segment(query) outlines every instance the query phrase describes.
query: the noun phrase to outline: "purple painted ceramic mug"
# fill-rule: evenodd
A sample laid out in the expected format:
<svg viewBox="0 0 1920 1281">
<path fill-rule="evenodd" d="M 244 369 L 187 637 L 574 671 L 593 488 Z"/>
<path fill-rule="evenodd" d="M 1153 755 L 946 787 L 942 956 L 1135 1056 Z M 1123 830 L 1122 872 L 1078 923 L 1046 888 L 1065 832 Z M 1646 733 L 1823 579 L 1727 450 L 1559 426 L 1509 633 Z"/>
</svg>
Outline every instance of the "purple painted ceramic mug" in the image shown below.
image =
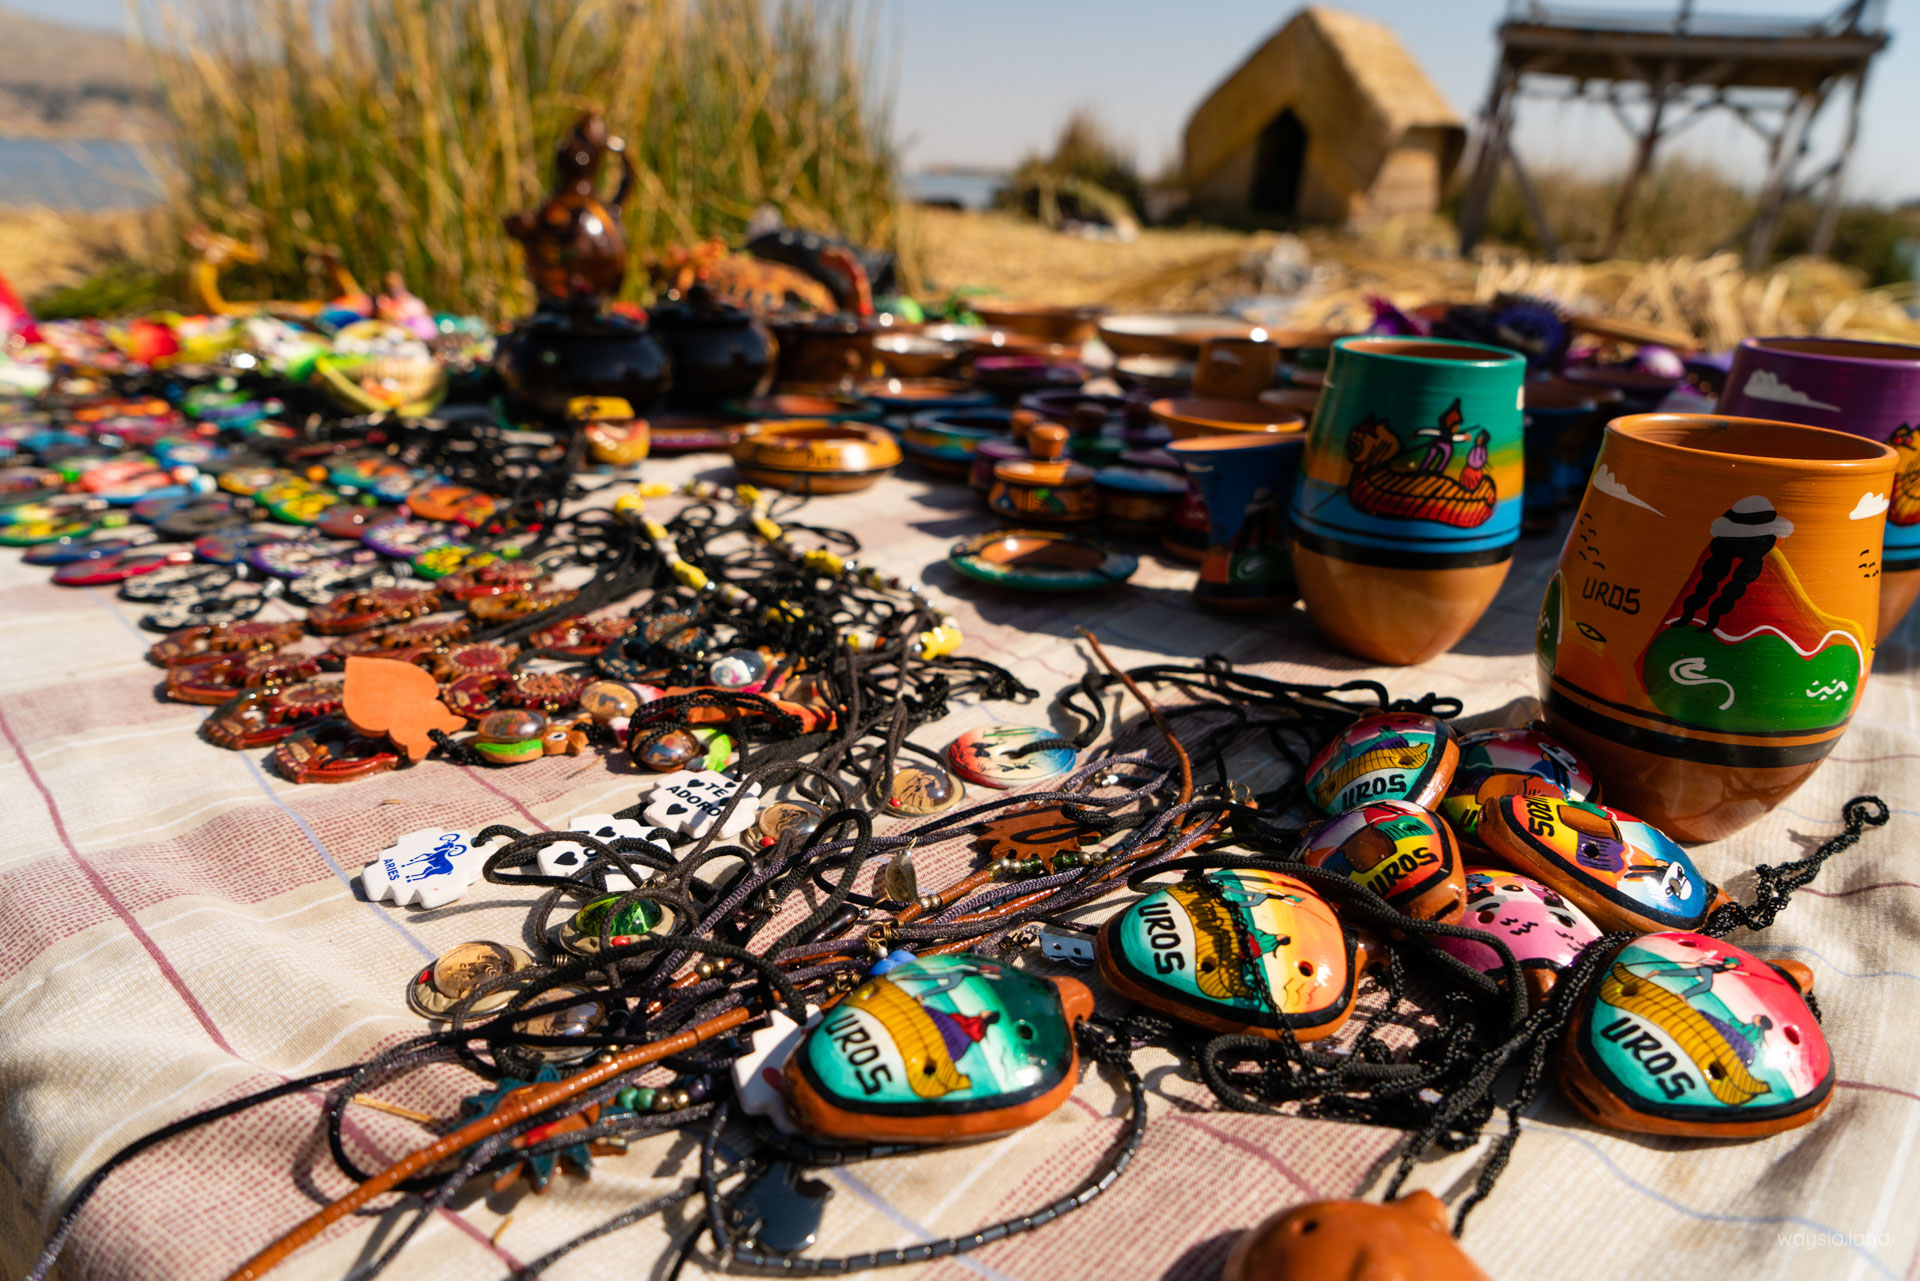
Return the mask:
<svg viewBox="0 0 1920 1281">
<path fill-rule="evenodd" d="M 1780 420 L 1853 433 L 1891 445 L 1897 452 L 1896 473 L 1888 496 L 1879 631 L 1883 636 L 1897 626 L 1920 594 L 1920 346 L 1808 336 L 1748 338 L 1738 346 L 1717 410 L 1723 414 Z"/>
</svg>

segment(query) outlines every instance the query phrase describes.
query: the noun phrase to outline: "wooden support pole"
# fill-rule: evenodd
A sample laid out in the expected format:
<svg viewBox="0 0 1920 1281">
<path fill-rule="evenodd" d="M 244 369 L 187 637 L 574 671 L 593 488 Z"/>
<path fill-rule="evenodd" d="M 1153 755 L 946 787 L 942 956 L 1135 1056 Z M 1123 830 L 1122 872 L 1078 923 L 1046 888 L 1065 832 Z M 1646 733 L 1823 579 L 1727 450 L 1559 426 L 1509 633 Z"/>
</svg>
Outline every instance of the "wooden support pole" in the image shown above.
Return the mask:
<svg viewBox="0 0 1920 1281">
<path fill-rule="evenodd" d="M 1746 270 L 1757 271 L 1770 259 L 1778 231 L 1778 223 L 1792 184 L 1792 173 L 1805 146 L 1806 129 L 1821 99 L 1816 94 L 1802 94 L 1794 103 L 1780 129 L 1750 236 L 1745 261 Z"/>
<path fill-rule="evenodd" d="M 1481 131 L 1473 167 L 1463 196 L 1460 215 L 1460 252 L 1464 255 L 1471 253 L 1484 231 L 1493 186 L 1506 149 L 1513 94 L 1521 73 L 1507 59 L 1504 52 L 1497 65 L 1481 123 Z"/>
<path fill-rule="evenodd" d="M 1830 254 L 1839 216 L 1846 170 L 1858 138 L 1867 68 L 1863 66 L 1851 76 L 1849 112 L 1845 135 L 1828 182 L 1828 188 L 1822 210 L 1809 247 L 1811 254 L 1825 256 Z"/>
<path fill-rule="evenodd" d="M 1661 136 L 1663 118 L 1670 95 L 1670 85 L 1675 73 L 1674 67 L 1669 63 L 1663 65 L 1653 85 L 1649 119 L 1639 141 L 1633 162 L 1625 176 L 1610 219 L 1607 233 L 1601 249 L 1601 258 L 1612 258 L 1624 233 L 1638 187 L 1651 164 Z"/>
</svg>

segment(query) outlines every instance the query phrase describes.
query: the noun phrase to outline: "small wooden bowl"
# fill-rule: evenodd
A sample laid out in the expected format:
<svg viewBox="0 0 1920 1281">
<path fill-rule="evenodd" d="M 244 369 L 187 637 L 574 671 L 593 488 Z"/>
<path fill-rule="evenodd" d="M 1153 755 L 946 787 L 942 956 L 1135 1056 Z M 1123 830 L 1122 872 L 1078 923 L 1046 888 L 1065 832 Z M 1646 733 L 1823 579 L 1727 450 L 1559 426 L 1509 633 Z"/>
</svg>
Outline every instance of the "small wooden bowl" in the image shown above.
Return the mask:
<svg viewBox="0 0 1920 1281">
<path fill-rule="evenodd" d="M 1257 326 L 1230 316 L 1136 314 L 1104 317 L 1098 323 L 1097 332 L 1107 347 L 1120 357 L 1146 355 L 1195 360 L 1202 344 L 1211 337 L 1249 337 Z"/>
<path fill-rule="evenodd" d="M 1273 433 L 1304 430 L 1305 420 L 1300 412 L 1258 401 L 1250 402 L 1197 398 L 1157 400 L 1151 406 L 1152 414 L 1166 425 L 1176 439 L 1190 439 L 1204 436 L 1251 432 Z"/>
<path fill-rule="evenodd" d="M 1106 309 L 1096 306 L 1080 306 L 1014 303 L 989 303 L 973 300 L 968 307 L 988 326 L 1071 346 L 1083 344 L 1094 336 L 1096 324 Z"/>
<path fill-rule="evenodd" d="M 820 419 L 798 419 L 750 424 L 732 451 L 735 463 L 745 478 L 756 484 L 817 494 L 843 493 L 867 488 L 897 467 L 903 455 L 891 434 L 880 428 L 858 423 Z"/>
</svg>

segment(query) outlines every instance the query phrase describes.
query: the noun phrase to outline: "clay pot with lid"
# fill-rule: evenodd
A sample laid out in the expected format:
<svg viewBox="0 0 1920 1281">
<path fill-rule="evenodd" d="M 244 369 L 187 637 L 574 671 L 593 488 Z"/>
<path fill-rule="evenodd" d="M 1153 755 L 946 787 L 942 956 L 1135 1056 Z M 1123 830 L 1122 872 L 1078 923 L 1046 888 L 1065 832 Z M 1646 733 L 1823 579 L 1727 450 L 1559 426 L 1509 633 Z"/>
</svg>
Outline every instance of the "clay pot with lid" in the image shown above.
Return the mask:
<svg viewBox="0 0 1920 1281">
<path fill-rule="evenodd" d="M 1031 458 L 1003 461 L 994 467 L 992 486 L 988 494 L 988 507 L 997 515 L 1016 522 L 1055 525 L 1078 524 L 1092 519 L 1098 513 L 1093 469 L 1065 458 L 1068 431 L 1058 423 L 1034 424 L 1026 433 Z"/>
<path fill-rule="evenodd" d="M 713 411 L 727 402 L 752 397 L 762 389 L 774 356 L 772 335 L 750 312 L 715 299 L 705 285 L 696 284 L 680 304 L 653 308 L 650 314 L 651 329 L 666 351 L 673 371 L 669 405 L 691 412 Z"/>
<path fill-rule="evenodd" d="M 873 376 L 875 331 L 870 321 L 840 316 L 814 316 L 773 323 L 773 331 L 777 340 L 776 377 L 779 384 L 803 384 L 847 390 Z"/>
<path fill-rule="evenodd" d="M 1886 634 L 1899 624 L 1920 594 L 1920 346 L 1816 337 L 1747 338 L 1736 351 L 1718 407 L 1720 412 L 1786 421 L 1851 433 L 1890 444 L 1899 456 L 1889 495 L 1881 585 L 1880 634 Z"/>
<path fill-rule="evenodd" d="M 1536 644 L 1547 731 L 1592 767 L 1610 802 L 1682 841 L 1718 840 L 1764 815 L 1801 785 L 1843 735 L 1871 666 L 1879 608 L 1882 514 L 1896 462 L 1894 449 L 1858 436 L 1785 423 L 1717 415 L 1653 414 L 1619 417 L 1607 429 L 1596 469 L 1541 607 Z"/>
</svg>

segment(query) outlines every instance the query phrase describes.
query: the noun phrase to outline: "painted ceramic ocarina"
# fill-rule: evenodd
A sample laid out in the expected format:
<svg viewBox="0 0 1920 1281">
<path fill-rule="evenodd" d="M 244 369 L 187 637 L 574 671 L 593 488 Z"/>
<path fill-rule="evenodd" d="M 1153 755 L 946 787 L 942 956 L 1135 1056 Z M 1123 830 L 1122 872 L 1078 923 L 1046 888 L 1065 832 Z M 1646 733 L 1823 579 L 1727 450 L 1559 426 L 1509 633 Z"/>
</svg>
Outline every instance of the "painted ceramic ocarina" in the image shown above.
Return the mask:
<svg viewBox="0 0 1920 1281">
<path fill-rule="evenodd" d="M 1450 730 L 1438 719 L 1419 713 L 1381 712 L 1364 715 L 1321 748 L 1308 766 L 1307 794 L 1313 806 L 1325 814 L 1337 815 L 1371 801 L 1399 800 L 1430 808 L 1447 792 L 1459 758 L 1459 750 Z"/>
<path fill-rule="evenodd" d="M 1063 1103 L 1078 1078 L 1074 1026 L 1094 1011 L 1090 990 L 1072 978 L 1039 979 L 972 953 L 914 959 L 872 974 L 813 1027 L 784 1067 L 783 1088 L 792 1119 L 806 1131 L 827 1138 L 852 1141 L 938 1143 L 1007 1133 L 1035 1121 Z"/>
<path fill-rule="evenodd" d="M 1380 896 L 1401 912 L 1422 920 L 1454 921 L 1461 915 L 1466 897 L 1465 874 L 1453 832 L 1445 822 L 1419 806 L 1398 800 L 1366 803 L 1312 829 L 1300 854 L 1306 864 L 1339 872 Z"/>
<path fill-rule="evenodd" d="M 1488 797 L 1479 831 L 1487 847 L 1516 869 L 1539 880 L 1582 908 L 1604 930 L 1650 931 L 1701 926 L 1714 909 L 1727 901 L 1725 894 L 1697 870 L 1681 847 L 1659 830 L 1626 813 L 1589 802 L 1575 802 L 1540 796 Z"/>
<path fill-rule="evenodd" d="M 1301 880 L 1267 870 L 1227 869 L 1154 892 L 1107 921 L 1097 936 L 1096 960 L 1101 977 L 1119 994 L 1168 1016 L 1215 1031 L 1254 1034 L 1279 1039 L 1285 1026 L 1301 1042 L 1324 1038 L 1335 1033 L 1350 1015 L 1357 974 L 1367 966 L 1367 946 L 1357 935 L 1344 929 L 1330 905 Z"/>
<path fill-rule="evenodd" d="M 1477 833 L 1482 807 L 1477 798 L 1484 785 L 1497 778 L 1503 781 L 1493 789 L 1492 795 L 1557 795 L 1572 801 L 1599 800 L 1600 789 L 1590 769 L 1567 749 L 1540 732 L 1526 728 L 1482 730 L 1459 737 L 1459 763 L 1447 792 L 1435 809 L 1451 825 L 1462 844 L 1474 848 L 1481 844 Z"/>
<path fill-rule="evenodd" d="M 1637 938 L 1621 948 L 1586 997 L 1560 1057 L 1560 1083 L 1569 1100 L 1593 1122 L 1612 1129 L 1696 1137 L 1757 1137 L 1804 1125 L 1816 1119 L 1829 1104 L 1835 1075 L 1828 1046 L 1793 971 L 1770 965 L 1721 940 L 1687 932 L 1665 932 Z"/>
<path fill-rule="evenodd" d="M 1443 1203 L 1431 1193 L 1420 1189 L 1388 1204 L 1344 1200 L 1312 1202 L 1279 1213 L 1241 1234 L 1222 1271 L 1222 1281 L 1440 1281 L 1490 1281 L 1451 1237 Z"/>
<path fill-rule="evenodd" d="M 1550 888 L 1529 877 L 1498 869 L 1468 868 L 1466 874 L 1467 903 L 1464 917 L 1455 923 L 1497 935 L 1513 953 L 1523 971 L 1531 1003 L 1537 1006 L 1547 997 L 1558 977 L 1602 931 L 1576 906 Z M 1483 944 L 1462 938 L 1436 937 L 1430 941 L 1459 960 L 1499 979 L 1505 972 L 1498 952 Z"/>
</svg>

